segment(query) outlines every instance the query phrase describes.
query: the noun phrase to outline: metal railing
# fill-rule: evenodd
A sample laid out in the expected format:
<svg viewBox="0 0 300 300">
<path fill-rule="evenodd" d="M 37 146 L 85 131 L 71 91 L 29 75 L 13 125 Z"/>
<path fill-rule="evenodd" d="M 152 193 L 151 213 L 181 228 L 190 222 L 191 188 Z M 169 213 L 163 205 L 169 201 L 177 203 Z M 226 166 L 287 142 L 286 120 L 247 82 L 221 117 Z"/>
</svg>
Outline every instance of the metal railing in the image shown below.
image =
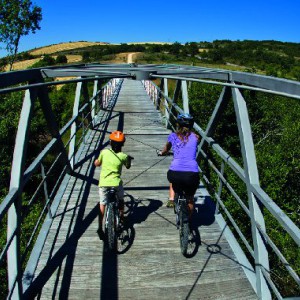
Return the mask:
<svg viewBox="0 0 300 300">
<path fill-rule="evenodd" d="M 3 224 L 7 217 L 7 241 L 1 250 L 0 261 L 7 260 L 9 298 L 20 299 L 24 291 L 30 285 L 40 252 L 43 246 L 55 212 L 61 199 L 61 188 L 71 175 L 76 165 L 76 158 L 80 153 L 80 146 L 85 140 L 90 128 L 106 120 L 107 107 L 116 100 L 122 83 L 122 78 L 142 80 L 146 90 L 154 104 L 165 115 L 166 125 L 175 130 L 173 121 L 179 112 L 189 112 L 189 102 L 188 87 L 191 82 L 222 86 L 223 88 L 206 128 L 202 129 L 198 123 L 193 127 L 201 137 L 198 156 L 205 162 L 217 179 L 216 183 L 200 168 L 203 180 L 210 189 L 212 197 L 216 200 L 218 209 L 216 217 L 229 236 L 234 229 L 240 240 L 231 238 L 242 262 L 243 267 L 248 278 L 260 299 L 270 299 L 274 296 L 283 299 L 271 276 L 272 271 L 269 262 L 269 249 L 273 251 L 299 286 L 299 270 L 294 270 L 267 232 L 262 208 L 270 213 L 293 240 L 299 252 L 300 238 L 300 230 L 275 202 L 271 199 L 260 185 L 250 123 L 246 102 L 240 90 L 250 90 L 300 99 L 300 83 L 292 81 L 246 73 L 195 67 L 171 65 L 109 65 L 91 64 L 37 69 L 16 72 L 0 73 L 0 95 L 18 91 L 24 91 L 24 98 L 16 140 L 9 193 L 0 205 L 0 220 Z M 233 100 L 242 154 L 242 166 L 214 140 L 214 133 L 224 107 L 229 99 Z M 72 118 L 59 130 L 50 102 L 47 87 L 53 85 L 77 83 L 74 101 Z M 34 103 L 38 99 L 52 139 L 31 163 L 25 169 L 26 151 L 29 140 L 29 127 L 34 114 Z M 26 240 L 25 250 L 21 253 L 22 222 L 24 222 L 24 189 L 30 185 L 30 179 L 37 175 L 40 179 L 38 186 L 31 190 L 30 196 L 26 195 L 26 205 L 27 209 L 44 199 L 33 227 Z M 244 234 L 235 218 L 229 211 L 226 200 L 222 195 L 224 189 L 228 190 L 231 196 L 244 212 L 248 219 L 251 229 L 251 237 Z M 225 168 L 230 169 L 245 186 L 245 193 L 241 196 L 226 176 Z M 168 79 L 176 81 L 174 95 L 169 97 Z M 45 78 L 76 77 L 68 80 L 45 82 Z M 88 94 L 88 82 L 94 82 L 92 98 Z M 50 188 L 48 180 L 55 171 L 56 181 Z M 117 77 L 101 88 L 100 83 Z M 160 81 L 159 87 L 151 81 L 155 79 Z M 227 223 L 231 224 L 229 230 Z"/>
<path fill-rule="evenodd" d="M 198 152 L 198 160 L 206 163 L 218 179 L 216 184 L 210 180 L 199 165 L 200 173 L 205 184 L 212 192 L 212 196 L 217 202 L 216 220 L 224 227 L 228 221 L 232 229 L 238 236 L 239 243 L 231 233 L 230 237 L 235 239 L 234 246 L 239 248 L 238 254 L 246 274 L 254 289 L 260 299 L 270 299 L 274 297 L 278 299 L 283 299 L 279 289 L 271 278 L 272 270 L 270 266 L 268 252 L 272 250 L 294 280 L 296 285 L 300 286 L 299 270 L 294 270 L 267 232 L 263 212 L 266 208 L 290 237 L 294 240 L 296 249 L 300 247 L 300 230 L 293 222 L 260 186 L 251 129 L 246 102 L 240 91 L 242 89 L 255 90 L 287 96 L 298 99 L 300 95 L 279 91 L 268 90 L 240 84 L 237 85 L 231 82 L 215 82 L 171 75 L 163 76 L 152 75 L 153 79 L 161 79 L 160 86 L 149 80 L 142 81 L 146 91 L 156 108 L 165 116 L 167 126 L 175 131 L 175 124 L 176 116 L 180 113 L 189 112 L 189 99 L 186 79 L 191 81 L 224 86 L 206 129 L 202 129 L 198 124 L 194 124 L 194 130 L 201 136 L 201 140 Z M 213 135 L 219 115 L 223 108 L 223 103 L 228 102 L 229 98 L 233 99 L 243 159 L 244 168 L 214 140 Z M 239 227 L 238 223 L 227 208 L 225 201 L 221 196 L 222 191 L 226 188 L 248 218 L 252 233 L 251 237 L 245 235 Z M 246 197 L 248 198 L 248 205 L 242 200 L 224 173 L 225 167 L 229 167 L 244 184 Z M 168 79 L 176 80 L 176 85 L 173 97 L 169 97 Z M 209 151 L 213 152 L 218 159 L 212 159 Z M 220 213 L 225 215 L 226 221 Z M 221 165 L 216 165 L 217 160 Z M 180 99 L 181 105 L 177 104 Z M 239 242 L 243 244 L 240 248 Z"/>
<path fill-rule="evenodd" d="M 116 101 L 123 79 L 111 79 L 101 87 L 101 83 L 97 78 L 93 78 L 94 83 L 93 96 L 89 98 L 85 78 L 78 78 L 67 82 L 77 82 L 72 117 L 62 129 L 58 130 L 58 126 L 54 122 L 54 117 L 46 87 L 57 84 L 56 82 L 23 85 L 24 90 L 24 100 L 18 127 L 11 176 L 11 182 L 9 192 L 0 205 L 0 220 L 2 224 L 7 218 L 7 241 L 1 250 L 0 259 L 1 265 L 6 260 L 8 275 L 8 299 L 21 299 L 24 292 L 30 284 L 43 245 L 60 200 L 57 195 L 63 181 L 67 180 L 76 166 L 76 158 L 80 153 L 80 145 L 84 142 L 89 132 L 88 130 L 107 117 L 109 106 Z M 52 139 L 25 170 L 26 153 L 30 124 L 34 114 L 33 105 L 37 98 L 39 98 L 48 126 L 52 135 Z M 26 234 L 26 242 L 22 241 L 23 246 L 21 251 L 21 237 L 24 224 L 30 216 L 30 211 L 37 206 L 38 215 L 34 217 L 32 231 Z M 30 184 L 33 177 L 41 179 L 35 188 L 30 187 L 31 192 L 24 192 Z M 19 86 L 6 89 L 6 92 L 12 92 L 23 89 Z M 55 183 L 49 186 L 49 179 L 55 175 Z"/>
</svg>

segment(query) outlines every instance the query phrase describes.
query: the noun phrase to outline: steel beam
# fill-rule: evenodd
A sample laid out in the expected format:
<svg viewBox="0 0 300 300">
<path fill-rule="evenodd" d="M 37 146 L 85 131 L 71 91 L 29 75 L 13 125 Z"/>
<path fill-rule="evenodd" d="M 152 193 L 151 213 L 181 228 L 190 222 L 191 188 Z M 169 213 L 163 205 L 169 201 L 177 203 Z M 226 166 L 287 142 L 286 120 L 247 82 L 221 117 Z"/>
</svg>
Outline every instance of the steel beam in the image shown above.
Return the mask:
<svg viewBox="0 0 300 300">
<path fill-rule="evenodd" d="M 243 161 L 245 173 L 246 184 L 251 222 L 252 236 L 254 247 L 254 253 L 256 277 L 257 293 L 259 298 L 266 300 L 272 298 L 270 291 L 263 274 L 262 268 L 268 272 L 269 272 L 269 263 L 268 254 L 264 240 L 262 238 L 256 225 L 257 222 L 265 233 L 266 232 L 264 218 L 257 201 L 251 189 L 251 185 L 259 185 L 259 179 L 252 133 L 246 103 L 242 95 L 239 90 L 235 88 L 232 92 L 234 102 L 234 106 L 236 115 Z"/>
<path fill-rule="evenodd" d="M 75 154 L 76 138 L 77 126 L 76 122 L 74 122 L 71 127 L 71 131 L 70 136 L 71 141 L 69 147 L 69 153 L 68 157 L 70 162 L 71 168 L 73 170 L 75 163 Z M 77 84 L 74 102 L 73 107 L 73 117 L 78 116 L 79 111 L 80 95 L 81 97 L 82 82 L 78 82 Z"/>
<path fill-rule="evenodd" d="M 8 210 L 7 233 L 7 240 L 9 241 L 14 233 L 16 232 L 7 253 L 8 275 L 8 282 L 9 290 L 12 296 L 11 299 L 21 299 L 22 293 L 22 280 L 20 254 L 20 235 L 21 213 L 23 181 L 23 175 L 26 157 L 30 127 L 36 95 L 35 91 L 26 90 L 18 126 L 15 145 L 11 172 L 10 187 L 10 191 L 14 189 L 18 189 L 18 196 Z"/>
</svg>

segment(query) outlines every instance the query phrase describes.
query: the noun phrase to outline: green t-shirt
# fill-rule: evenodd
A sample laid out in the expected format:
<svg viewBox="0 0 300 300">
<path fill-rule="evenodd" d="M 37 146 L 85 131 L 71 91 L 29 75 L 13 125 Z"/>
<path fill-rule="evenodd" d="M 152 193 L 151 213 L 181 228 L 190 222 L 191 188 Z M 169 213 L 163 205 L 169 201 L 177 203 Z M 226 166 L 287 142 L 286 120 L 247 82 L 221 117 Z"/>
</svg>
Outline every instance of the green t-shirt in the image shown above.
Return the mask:
<svg viewBox="0 0 300 300">
<path fill-rule="evenodd" d="M 122 183 L 121 176 L 122 170 L 122 166 L 128 164 L 128 155 L 122 152 L 116 153 L 113 150 L 109 149 L 104 149 L 100 154 L 98 159 L 101 163 L 101 168 L 99 184 L 100 187 L 104 187 L 119 186 L 120 183 Z"/>
</svg>

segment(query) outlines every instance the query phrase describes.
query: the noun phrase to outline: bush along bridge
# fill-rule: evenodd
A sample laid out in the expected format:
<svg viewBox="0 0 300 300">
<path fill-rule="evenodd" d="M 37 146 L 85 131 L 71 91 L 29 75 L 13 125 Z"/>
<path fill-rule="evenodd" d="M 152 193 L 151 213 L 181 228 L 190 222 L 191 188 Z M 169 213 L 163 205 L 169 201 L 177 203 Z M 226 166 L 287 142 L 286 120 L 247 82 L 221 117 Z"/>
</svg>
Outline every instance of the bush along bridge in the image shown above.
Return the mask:
<svg viewBox="0 0 300 300">
<path fill-rule="evenodd" d="M 9 191 L 0 206 L 1 232 L 5 235 L 1 247 L 2 281 L 7 299 L 69 299 L 175 299 L 279 299 L 300 297 L 299 260 L 300 230 L 297 225 L 268 194 L 261 184 L 246 94 L 282 96 L 282 101 L 293 99 L 300 100 L 300 82 L 246 73 L 181 65 L 143 65 L 129 64 L 115 65 L 87 64 L 44 68 L 4 73 L 0 73 L 0 93 L 4 100 L 16 93 L 22 93 L 23 99 L 13 153 Z M 168 197 L 168 182 L 165 176 L 172 157 L 158 157 L 155 150 L 163 148 L 170 130 L 174 130 L 177 113 L 190 112 L 201 117 L 205 106 L 191 112 L 189 90 L 195 84 L 218 87 L 220 92 L 213 105 L 207 124 L 194 123 L 194 130 L 201 138 L 198 150 L 198 157 L 201 183 L 195 196 L 194 231 L 188 257 L 181 255 L 173 210 L 164 207 Z M 93 162 L 100 150 L 108 146 L 108 134 L 116 129 L 123 130 L 126 136 L 124 151 L 135 157 L 132 168 L 123 172 L 125 195 L 125 212 L 129 224 L 119 241 L 117 254 L 109 254 L 97 235 L 98 217 L 98 189 L 99 169 L 95 169 Z M 73 104 L 72 114 L 66 124 L 59 124 L 50 96 L 60 85 L 74 87 L 73 98 L 63 100 Z M 240 156 L 233 155 L 219 142 L 220 130 L 219 124 L 224 121 L 228 107 L 234 115 Z M 38 115 L 46 125 L 48 138 L 41 152 L 35 154 L 32 150 L 31 131 Z M 289 241 L 288 246 L 294 249 L 295 258 L 286 257 L 286 250 L 276 243 L 266 220 L 267 216 L 273 219 L 280 231 Z M 287 293 L 276 277 L 279 267 L 293 288 Z M 220 133 L 225 141 L 230 132 L 225 131 Z"/>
</svg>

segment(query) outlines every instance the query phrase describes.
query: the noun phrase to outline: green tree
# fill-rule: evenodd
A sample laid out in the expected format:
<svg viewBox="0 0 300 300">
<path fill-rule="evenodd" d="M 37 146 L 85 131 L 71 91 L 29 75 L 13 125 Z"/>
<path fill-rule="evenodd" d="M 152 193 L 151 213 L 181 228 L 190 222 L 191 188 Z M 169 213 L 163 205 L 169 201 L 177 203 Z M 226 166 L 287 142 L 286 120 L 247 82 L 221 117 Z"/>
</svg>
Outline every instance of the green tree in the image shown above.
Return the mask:
<svg viewBox="0 0 300 300">
<path fill-rule="evenodd" d="M 49 55 L 45 55 L 41 60 L 33 64 L 30 68 L 37 68 L 44 67 L 48 66 L 55 65 L 56 61 L 53 57 Z"/>
<path fill-rule="evenodd" d="M 178 56 L 180 52 L 181 46 L 182 45 L 178 42 L 176 42 L 172 44 L 170 48 L 170 53 L 176 55 L 174 56 Z"/>
<path fill-rule="evenodd" d="M 0 0 L 0 42 L 5 44 L 5 48 L 8 53 L 8 60 L 11 70 L 17 55 L 19 46 L 20 38 L 27 35 L 31 32 L 34 33 L 38 30 L 40 30 L 39 24 L 42 19 L 42 11 L 40 7 L 32 4 L 32 0 Z"/>
<path fill-rule="evenodd" d="M 56 59 L 56 63 L 59 64 L 63 64 L 68 62 L 66 55 L 58 55 Z"/>
<path fill-rule="evenodd" d="M 90 60 L 91 54 L 92 53 L 88 51 L 84 51 L 82 54 L 82 61 L 85 62 L 89 62 Z"/>
<path fill-rule="evenodd" d="M 193 58 L 194 56 L 199 54 L 198 44 L 195 42 L 189 42 L 191 43 L 187 43 L 185 44 L 188 54 L 190 54 Z"/>
</svg>

